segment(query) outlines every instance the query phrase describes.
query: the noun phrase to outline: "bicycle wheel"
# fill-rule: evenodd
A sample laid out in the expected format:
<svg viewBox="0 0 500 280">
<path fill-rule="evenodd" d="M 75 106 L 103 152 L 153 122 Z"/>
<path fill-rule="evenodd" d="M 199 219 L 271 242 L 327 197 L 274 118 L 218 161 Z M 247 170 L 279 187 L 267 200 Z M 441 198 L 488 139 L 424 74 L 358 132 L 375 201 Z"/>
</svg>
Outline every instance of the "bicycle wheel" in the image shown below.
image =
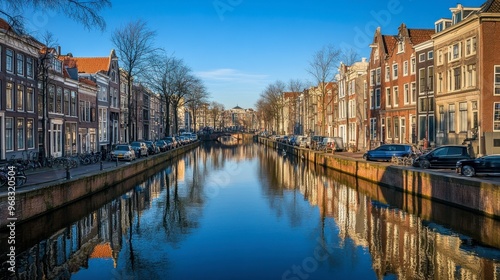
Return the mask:
<svg viewBox="0 0 500 280">
<path fill-rule="evenodd" d="M 7 185 L 8 181 L 6 174 L 2 173 L 0 175 L 0 187 L 5 187 Z"/>
<path fill-rule="evenodd" d="M 23 175 L 16 175 L 16 184 L 17 186 L 21 186 L 27 182 L 27 177 Z"/>
</svg>

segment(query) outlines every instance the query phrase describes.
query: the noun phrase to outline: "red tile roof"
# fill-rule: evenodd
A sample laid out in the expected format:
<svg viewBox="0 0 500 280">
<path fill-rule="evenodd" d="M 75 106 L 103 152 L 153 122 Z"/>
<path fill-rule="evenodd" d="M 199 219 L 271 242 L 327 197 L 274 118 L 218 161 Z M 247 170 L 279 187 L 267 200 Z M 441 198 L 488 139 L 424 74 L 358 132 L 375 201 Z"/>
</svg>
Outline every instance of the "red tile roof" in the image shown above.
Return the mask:
<svg viewBox="0 0 500 280">
<path fill-rule="evenodd" d="M 435 33 L 434 29 L 407 29 L 411 41 L 413 45 L 416 45 L 426 41 L 430 40 L 432 35 Z"/>
<path fill-rule="evenodd" d="M 392 51 L 395 47 L 397 43 L 396 36 L 390 35 L 381 35 L 382 37 L 383 42 L 385 49 L 388 52 L 386 53 L 391 53 Z"/>
<path fill-rule="evenodd" d="M 0 29 L 6 30 L 9 31 L 7 30 L 12 30 L 12 28 L 8 22 L 1 18 L 0 19 Z"/>
<path fill-rule="evenodd" d="M 108 72 L 110 65 L 110 58 L 108 57 L 71 57 L 73 58 L 69 58 L 74 61 L 74 65 L 73 66 L 77 67 L 79 73 L 89 73 Z"/>
<path fill-rule="evenodd" d="M 92 86 L 97 86 L 97 84 L 93 81 L 89 79 L 85 78 L 79 78 L 79 81 L 84 84 L 86 84 Z"/>
</svg>

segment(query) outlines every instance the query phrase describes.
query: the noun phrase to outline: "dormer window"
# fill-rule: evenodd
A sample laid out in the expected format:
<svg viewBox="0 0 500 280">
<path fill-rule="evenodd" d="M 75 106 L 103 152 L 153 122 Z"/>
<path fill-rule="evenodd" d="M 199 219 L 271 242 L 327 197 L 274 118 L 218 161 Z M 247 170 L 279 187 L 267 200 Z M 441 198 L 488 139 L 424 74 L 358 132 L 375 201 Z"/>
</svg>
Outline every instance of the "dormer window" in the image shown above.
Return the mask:
<svg viewBox="0 0 500 280">
<path fill-rule="evenodd" d="M 62 72 L 62 62 L 56 58 L 52 58 L 52 69 L 57 72 L 60 73 Z"/>
<path fill-rule="evenodd" d="M 454 13 L 453 14 L 453 24 L 456 24 L 462 21 L 462 11 L 461 10 Z"/>
</svg>

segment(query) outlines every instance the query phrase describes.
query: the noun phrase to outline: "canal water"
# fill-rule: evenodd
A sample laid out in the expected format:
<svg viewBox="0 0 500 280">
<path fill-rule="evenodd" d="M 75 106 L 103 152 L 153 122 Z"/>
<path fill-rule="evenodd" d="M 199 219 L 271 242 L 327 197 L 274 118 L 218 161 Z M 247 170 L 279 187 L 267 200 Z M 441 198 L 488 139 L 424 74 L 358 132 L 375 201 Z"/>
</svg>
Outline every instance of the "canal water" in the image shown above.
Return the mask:
<svg viewBox="0 0 500 280">
<path fill-rule="evenodd" d="M 363 181 L 340 173 L 322 169 L 272 149 L 250 143 L 236 146 L 213 144 L 203 145 L 195 150 L 160 167 L 159 172 L 144 180 L 131 180 L 60 210 L 21 225 L 16 229 L 18 245 L 16 279 L 291 279 L 500 279 L 500 222 Z M 1 233 L 2 258 L 1 279 L 8 279 L 6 269 L 6 232 Z"/>
</svg>

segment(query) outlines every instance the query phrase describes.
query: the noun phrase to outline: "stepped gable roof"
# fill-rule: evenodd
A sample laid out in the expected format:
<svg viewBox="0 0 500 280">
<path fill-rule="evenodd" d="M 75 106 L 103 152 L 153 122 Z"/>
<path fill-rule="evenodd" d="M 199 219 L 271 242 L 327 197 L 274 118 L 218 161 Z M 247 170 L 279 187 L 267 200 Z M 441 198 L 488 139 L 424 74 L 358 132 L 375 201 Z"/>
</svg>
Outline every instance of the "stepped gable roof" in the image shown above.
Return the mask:
<svg viewBox="0 0 500 280">
<path fill-rule="evenodd" d="M 408 29 L 408 34 L 410 38 L 413 45 L 416 45 L 424 42 L 430 40 L 432 35 L 436 32 L 435 31 L 434 29 Z"/>
<path fill-rule="evenodd" d="M 482 4 L 480 11 L 480 13 L 500 13 L 500 0 L 489 0 Z"/>
</svg>

